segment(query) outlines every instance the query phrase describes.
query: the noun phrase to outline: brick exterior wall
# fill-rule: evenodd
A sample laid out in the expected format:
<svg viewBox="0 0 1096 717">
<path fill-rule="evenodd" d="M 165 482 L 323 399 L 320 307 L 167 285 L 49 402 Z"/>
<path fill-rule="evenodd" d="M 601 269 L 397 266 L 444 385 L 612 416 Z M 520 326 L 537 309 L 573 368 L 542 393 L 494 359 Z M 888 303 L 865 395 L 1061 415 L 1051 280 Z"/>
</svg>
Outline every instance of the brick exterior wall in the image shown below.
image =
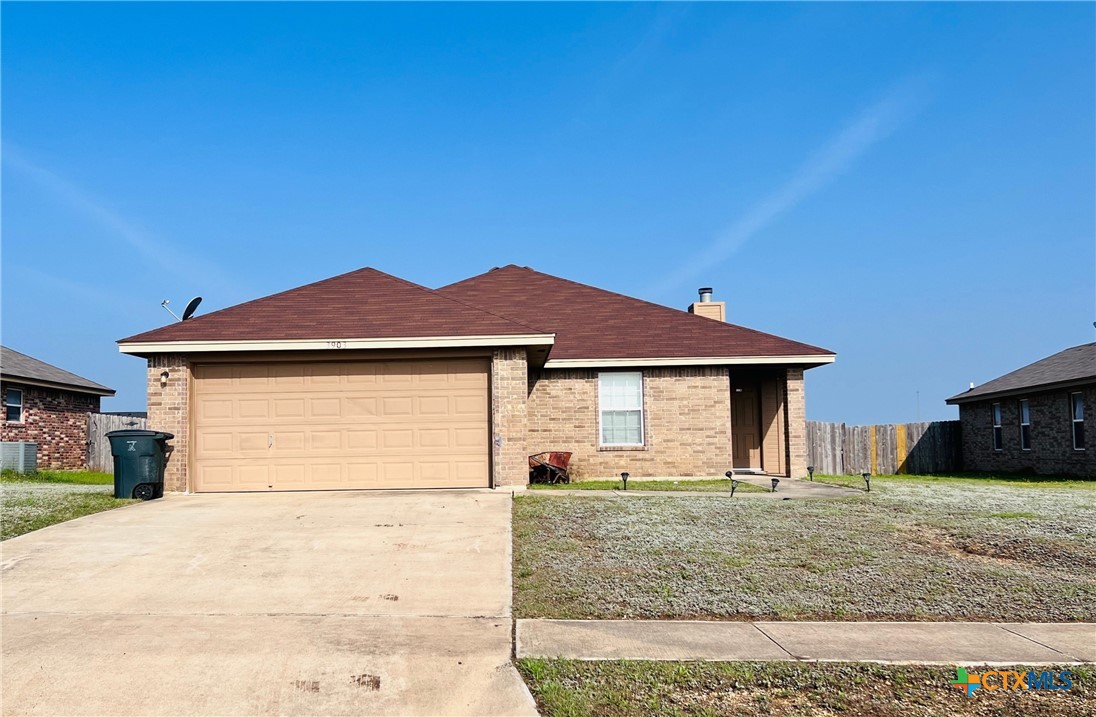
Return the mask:
<svg viewBox="0 0 1096 717">
<path fill-rule="evenodd" d="M 492 435 L 491 457 L 492 461 L 493 485 L 497 487 L 524 485 L 528 484 L 528 457 L 527 440 L 529 387 L 526 350 L 522 348 L 506 348 L 493 350 L 490 379 Z"/>
<path fill-rule="evenodd" d="M 794 478 L 802 478 L 807 476 L 807 451 L 804 370 L 800 368 L 786 368 L 785 396 L 786 408 L 785 412 L 786 422 L 786 460 L 785 464 L 788 468 L 787 474 Z"/>
<path fill-rule="evenodd" d="M 20 423 L 3 421 L 0 425 L 0 440 L 7 442 L 33 442 L 37 444 L 37 466 L 44 469 L 81 470 L 87 468 L 87 438 L 88 414 L 100 410 L 100 396 L 29 385 L 0 381 L 0 419 L 6 417 L 6 390 L 9 386 L 23 391 L 23 417 Z"/>
<path fill-rule="evenodd" d="M 637 477 L 678 476 L 721 476 L 731 465 L 730 379 L 727 367 L 643 368 L 644 420 L 645 447 L 641 448 L 599 448 L 598 370 L 592 369 L 547 369 L 530 378 L 528 445 L 531 453 L 553 450 L 572 451 L 572 479 L 616 477 L 624 470 Z"/>
<path fill-rule="evenodd" d="M 960 404 L 963 466 L 965 470 L 1008 473 L 1016 472 L 1096 478 L 1096 383 L 1085 387 Z M 1078 451 L 1073 448 L 1069 395 L 1073 391 L 1082 391 L 1085 410 L 1086 450 Z M 1027 451 L 1020 450 L 1019 399 L 1029 400 L 1031 449 Z M 1000 403 L 1002 416 L 1002 451 L 993 450 L 992 403 Z"/>
<path fill-rule="evenodd" d="M 163 431 L 174 434 L 174 439 L 167 442 L 173 450 L 168 454 L 164 480 L 164 492 L 183 492 L 187 490 L 187 463 L 190 419 L 189 412 L 190 366 L 185 356 L 174 354 L 153 355 L 148 360 L 148 429 Z M 166 386 L 161 384 L 161 374 L 165 371 L 169 372 Z"/>
<path fill-rule="evenodd" d="M 727 366 L 652 368 L 643 369 L 645 447 L 639 448 L 599 448 L 597 369 L 542 370 L 536 375 L 529 373 L 525 348 L 499 348 L 492 352 L 490 375 L 492 481 L 498 487 L 525 485 L 528 481 L 528 454 L 550 450 L 572 451 L 572 476 L 577 479 L 615 477 L 624 470 L 637 477 L 678 476 L 721 476 L 731 467 L 731 376 Z M 148 360 L 148 428 L 174 433 L 165 473 L 165 491 L 187 491 L 191 372 L 186 355 L 157 355 Z M 796 477 L 806 474 L 806 427 L 802 368 L 785 370 L 785 463 Z M 168 371 L 167 385 L 161 385 L 161 372 Z"/>
</svg>

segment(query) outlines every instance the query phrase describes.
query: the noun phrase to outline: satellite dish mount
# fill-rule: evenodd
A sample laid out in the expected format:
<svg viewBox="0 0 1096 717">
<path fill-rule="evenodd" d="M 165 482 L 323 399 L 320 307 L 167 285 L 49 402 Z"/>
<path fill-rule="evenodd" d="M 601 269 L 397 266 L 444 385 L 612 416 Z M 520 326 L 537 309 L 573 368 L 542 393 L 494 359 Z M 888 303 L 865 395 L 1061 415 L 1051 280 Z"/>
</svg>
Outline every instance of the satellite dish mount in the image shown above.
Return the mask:
<svg viewBox="0 0 1096 717">
<path fill-rule="evenodd" d="M 175 314 L 168 306 L 170 299 L 165 299 L 161 302 L 161 306 L 178 321 L 184 321 L 192 317 L 198 306 L 202 302 L 202 297 L 198 296 L 190 300 L 186 306 L 181 317 Z"/>
</svg>

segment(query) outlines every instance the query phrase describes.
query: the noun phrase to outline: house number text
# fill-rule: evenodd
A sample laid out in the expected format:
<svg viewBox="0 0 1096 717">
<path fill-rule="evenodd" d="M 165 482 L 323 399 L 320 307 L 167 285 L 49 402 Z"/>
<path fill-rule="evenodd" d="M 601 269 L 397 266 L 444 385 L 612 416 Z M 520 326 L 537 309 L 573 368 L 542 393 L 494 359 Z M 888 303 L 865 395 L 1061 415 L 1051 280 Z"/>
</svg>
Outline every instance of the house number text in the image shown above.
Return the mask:
<svg viewBox="0 0 1096 717">
<path fill-rule="evenodd" d="M 330 349 L 342 349 L 346 347 L 346 341 L 333 341 L 327 341 L 327 347 Z"/>
</svg>

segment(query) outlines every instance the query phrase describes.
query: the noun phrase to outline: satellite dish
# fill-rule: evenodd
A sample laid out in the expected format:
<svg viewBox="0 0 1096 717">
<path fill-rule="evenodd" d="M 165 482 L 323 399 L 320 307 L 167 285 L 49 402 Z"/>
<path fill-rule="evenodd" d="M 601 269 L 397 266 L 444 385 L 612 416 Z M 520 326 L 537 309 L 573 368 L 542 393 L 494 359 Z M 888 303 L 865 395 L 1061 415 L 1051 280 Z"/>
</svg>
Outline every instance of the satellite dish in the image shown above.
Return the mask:
<svg viewBox="0 0 1096 717">
<path fill-rule="evenodd" d="M 185 321 L 190 318 L 191 318 L 198 306 L 202 302 L 202 297 L 198 296 L 191 299 L 186 306 L 181 317 L 181 321 Z"/>
</svg>

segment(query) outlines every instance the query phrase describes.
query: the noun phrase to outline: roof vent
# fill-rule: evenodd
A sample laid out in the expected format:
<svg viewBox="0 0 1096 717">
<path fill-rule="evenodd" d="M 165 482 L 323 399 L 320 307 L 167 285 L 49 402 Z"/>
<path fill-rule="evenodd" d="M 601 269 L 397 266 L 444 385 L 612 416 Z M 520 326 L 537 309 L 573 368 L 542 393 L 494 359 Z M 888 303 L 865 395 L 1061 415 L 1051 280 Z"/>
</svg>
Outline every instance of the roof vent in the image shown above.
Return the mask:
<svg viewBox="0 0 1096 717">
<path fill-rule="evenodd" d="M 713 289 L 710 287 L 703 287 L 698 290 L 699 296 L 699 301 L 704 303 L 712 301 L 712 297 Z"/>
</svg>

